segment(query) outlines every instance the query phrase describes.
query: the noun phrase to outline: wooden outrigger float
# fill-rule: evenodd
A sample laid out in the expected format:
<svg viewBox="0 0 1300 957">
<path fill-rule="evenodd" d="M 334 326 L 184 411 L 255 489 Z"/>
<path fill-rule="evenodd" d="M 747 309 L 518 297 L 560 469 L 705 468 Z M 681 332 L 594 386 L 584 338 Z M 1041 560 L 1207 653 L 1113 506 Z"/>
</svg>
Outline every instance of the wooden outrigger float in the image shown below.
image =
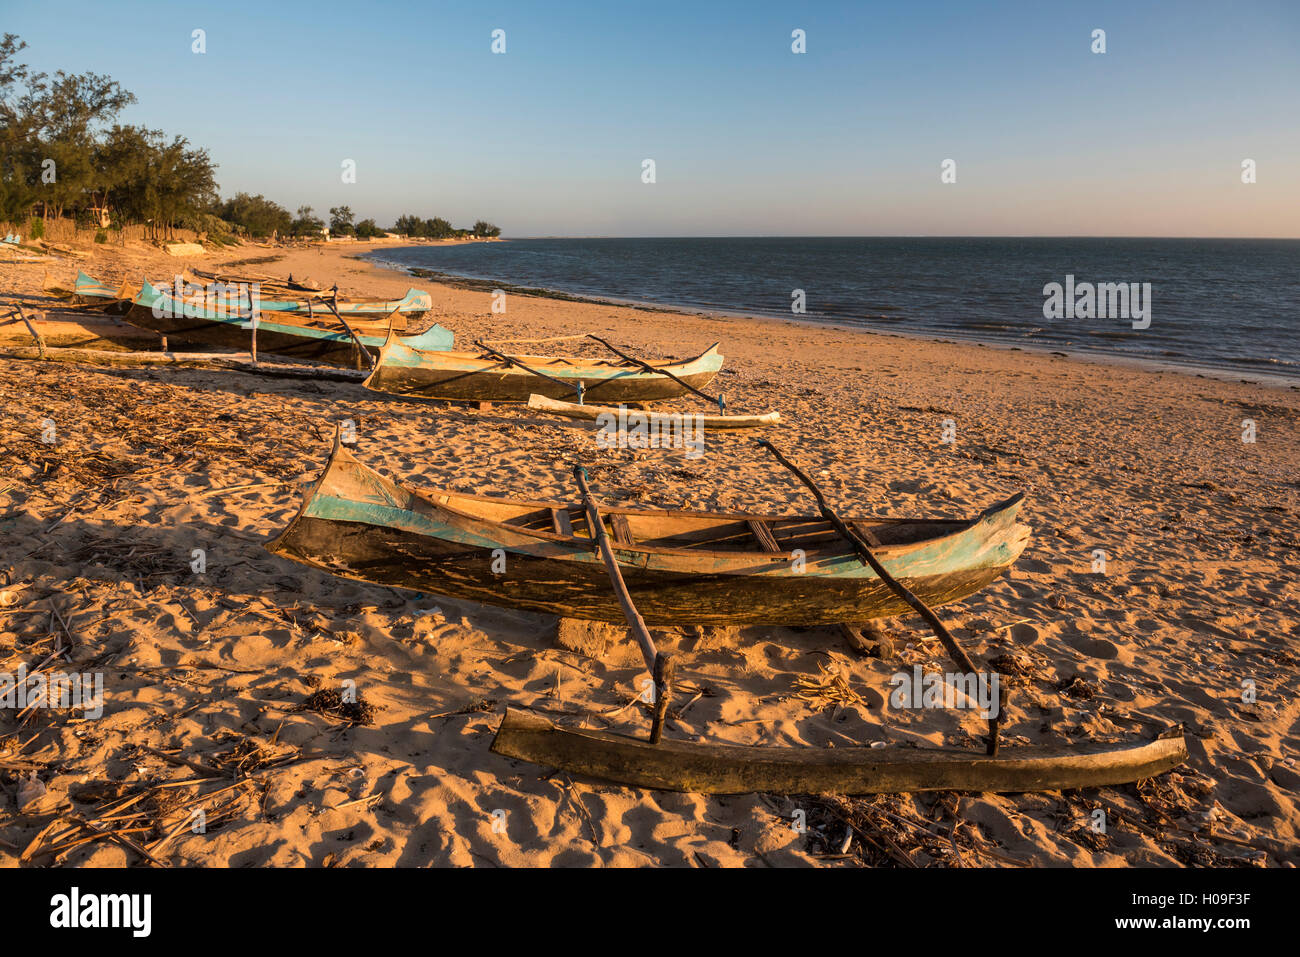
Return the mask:
<svg viewBox="0 0 1300 957">
<path fill-rule="evenodd" d="M 289 312 L 250 314 L 246 299 L 231 301 L 218 297 L 182 301 L 146 282 L 124 318 L 127 323 L 169 337 L 242 351 L 263 352 L 342 365 L 357 363 L 368 366 L 390 335 L 430 353 L 452 347 L 452 332 L 436 324 L 418 336 L 399 338 L 385 324 L 344 319 L 332 298 L 324 299 L 307 316 Z"/>
<path fill-rule="evenodd" d="M 1006 747 L 996 756 L 949 748 L 779 748 L 708 744 L 663 740 L 655 743 L 612 732 L 559 727 L 543 716 L 509 707 L 490 748 L 497 754 L 629 786 L 673 791 L 718 794 L 761 792 L 785 794 L 867 794 L 946 790 L 1007 793 L 1092 787 L 1126 783 L 1162 774 L 1187 760 L 1188 752 L 1183 736 L 1106 745 Z"/>
<path fill-rule="evenodd" d="M 449 401 L 527 403 L 533 393 L 554 399 L 589 398 L 604 402 L 646 402 L 674 397 L 703 387 L 715 378 L 723 363 L 716 344 L 689 361 L 640 364 L 623 359 L 604 359 L 527 355 L 509 355 L 478 341 L 479 352 L 428 351 L 392 335 L 380 351 L 377 363 L 365 386 L 376 391 L 403 396 Z"/>
<path fill-rule="evenodd" d="M 532 393 L 528 400 L 528 408 L 572 419 L 588 421 L 602 421 L 619 420 L 620 416 L 639 416 L 648 429 L 658 429 L 663 426 L 675 426 L 683 420 L 702 430 L 725 430 L 769 427 L 780 423 L 781 417 L 777 411 L 754 415 L 718 415 L 689 412 L 672 413 L 615 407 L 573 403 L 553 399 Z"/>
<path fill-rule="evenodd" d="M 185 271 L 200 285 L 208 283 L 259 283 L 262 287 L 294 293 L 320 294 L 327 291 L 317 285 L 293 280 L 292 274 L 285 280 L 265 274 L 239 274 L 208 270 L 192 267 Z"/>
</svg>

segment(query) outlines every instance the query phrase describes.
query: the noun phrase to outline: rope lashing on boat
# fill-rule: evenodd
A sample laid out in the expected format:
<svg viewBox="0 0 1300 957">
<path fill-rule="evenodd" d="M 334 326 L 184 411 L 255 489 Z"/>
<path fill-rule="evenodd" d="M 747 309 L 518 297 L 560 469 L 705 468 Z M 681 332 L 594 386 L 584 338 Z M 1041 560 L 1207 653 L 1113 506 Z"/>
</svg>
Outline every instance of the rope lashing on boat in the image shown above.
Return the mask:
<svg viewBox="0 0 1300 957">
<path fill-rule="evenodd" d="M 586 388 L 581 380 L 575 383 L 561 380 L 534 369 L 513 357 L 487 346 L 482 340 L 475 340 L 475 344 L 489 355 L 510 365 L 515 366 L 529 373 L 548 380 L 562 387 L 567 391 L 572 390 L 576 392 L 579 404 L 582 404 Z"/>
<path fill-rule="evenodd" d="M 644 371 L 668 377 L 691 392 L 717 405 L 721 414 L 726 415 L 725 397 L 721 394 L 714 397 L 694 387 L 673 373 L 661 367 L 655 367 L 642 360 L 627 354 L 618 349 L 604 339 L 593 334 L 588 334 L 588 338 L 600 343 L 624 360 L 639 367 Z"/>
<path fill-rule="evenodd" d="M 786 457 L 768 440 L 758 439 L 758 445 L 768 451 L 809 489 L 816 499 L 822 516 L 834 526 L 841 536 L 847 539 L 861 558 L 894 593 L 918 613 L 944 645 L 952 659 L 970 675 L 976 674 L 977 670 L 973 662 L 926 603 L 890 574 L 876 557 L 862 535 L 843 521 L 829 506 L 819 488 L 808 475 Z M 988 755 L 997 756 L 1001 707 L 996 716 L 988 719 L 990 732 L 987 748 Z"/>
</svg>

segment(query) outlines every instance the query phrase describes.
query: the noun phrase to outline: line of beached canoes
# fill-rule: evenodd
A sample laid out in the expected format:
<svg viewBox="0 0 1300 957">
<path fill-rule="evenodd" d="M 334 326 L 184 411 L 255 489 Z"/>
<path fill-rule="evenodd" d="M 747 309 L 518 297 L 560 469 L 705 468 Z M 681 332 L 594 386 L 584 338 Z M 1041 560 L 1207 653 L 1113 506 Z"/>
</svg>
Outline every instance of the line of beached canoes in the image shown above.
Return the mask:
<svg viewBox="0 0 1300 957">
<path fill-rule="evenodd" d="M 190 294 L 144 282 L 137 288 L 125 284 L 115 287 L 79 272 L 73 292 L 77 298 L 114 310 L 128 323 L 166 338 L 231 349 L 247 349 L 291 358 L 371 368 L 365 387 L 398 396 L 448 401 L 527 403 L 533 394 L 553 399 L 588 398 L 603 402 L 647 402 L 672 398 L 705 387 L 717 374 L 724 362 L 715 345 L 689 361 L 639 363 L 622 358 L 605 359 L 536 355 L 507 355 L 485 345 L 478 351 L 454 351 L 452 332 L 436 324 L 414 337 L 399 334 L 409 321 L 420 318 L 432 307 L 429 293 L 412 288 L 399 300 L 348 300 L 321 294 L 289 299 L 262 299 L 251 283 L 225 281 L 191 286 L 180 276 Z"/>
<path fill-rule="evenodd" d="M 616 734 L 579 732 L 511 709 L 491 746 L 500 754 L 639 786 L 726 793 L 742 790 L 847 790 L 853 793 L 975 787 L 990 790 L 1037 790 L 1129 781 L 1173 768 L 1188 755 L 1181 738 L 1077 749 L 1017 747 L 999 751 L 999 710 L 990 719 L 986 753 L 937 748 L 918 755 L 868 749 L 790 750 L 660 742 L 674 683 L 675 659 L 658 650 L 648 625 L 837 626 L 848 636 L 870 619 L 918 613 L 972 681 L 977 667 L 931 609 L 965 599 L 1007 572 L 1026 548 L 1031 530 L 1019 522 L 1023 492 L 968 516 L 909 518 L 838 514 L 810 477 L 767 441 L 761 444 L 807 486 L 818 502 L 818 513 L 801 515 L 604 507 L 592 496 L 583 467 L 576 466 L 577 500 L 490 497 L 445 489 L 419 490 L 384 476 L 358 460 L 341 428 L 326 466 L 294 518 L 266 547 L 278 556 L 349 579 L 570 618 L 627 623 L 654 683 L 649 743 Z M 226 348 L 366 369 L 365 386 L 394 396 L 455 402 L 526 403 L 531 410 L 624 427 L 629 420 L 652 429 L 681 427 L 681 413 L 646 410 L 645 405 L 692 394 L 717 406 L 718 415 L 690 414 L 690 427 L 720 430 L 771 427 L 781 422 L 777 413 L 729 414 L 724 397 L 705 392 L 724 364 L 716 344 L 688 360 L 642 361 L 596 335 L 586 336 L 614 354 L 607 358 L 504 353 L 484 340 L 458 352 L 451 331 L 433 323 L 416 336 L 405 331 L 434 308 L 430 294 L 413 288 L 398 300 L 352 300 L 290 280 L 261 280 L 194 272 L 167 286 L 105 284 L 79 272 L 73 294 L 159 336 Z"/>
</svg>

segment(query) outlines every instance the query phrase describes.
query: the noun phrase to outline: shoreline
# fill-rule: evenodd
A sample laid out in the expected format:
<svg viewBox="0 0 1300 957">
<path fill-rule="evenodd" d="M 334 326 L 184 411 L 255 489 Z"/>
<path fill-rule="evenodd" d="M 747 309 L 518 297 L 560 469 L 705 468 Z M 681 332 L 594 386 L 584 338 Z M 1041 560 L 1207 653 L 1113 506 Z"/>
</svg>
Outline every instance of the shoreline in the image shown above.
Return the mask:
<svg viewBox="0 0 1300 957">
<path fill-rule="evenodd" d="M 1121 355 L 1074 348 L 1066 351 L 1060 346 L 1031 343 L 1017 345 L 1005 339 L 989 339 L 974 335 L 960 335 L 953 332 L 925 332 L 899 331 L 837 320 L 821 320 L 744 310 L 701 309 L 690 305 L 626 299 L 576 292 L 555 288 L 527 286 L 495 279 L 456 274 L 377 258 L 378 251 L 367 251 L 353 257 L 386 271 L 466 290 L 482 292 L 500 289 L 509 294 L 672 314 L 791 324 L 816 329 L 841 331 L 955 345 L 969 344 L 1008 351 L 1022 351 L 1065 358 L 1075 362 L 1135 368 L 1158 373 L 1172 373 L 1224 381 L 1233 381 L 1282 390 L 1300 391 L 1300 373 L 1290 376 L 1231 366 L 1200 365 L 1192 361 Z M 418 246 L 394 246 L 394 250 Z"/>
</svg>

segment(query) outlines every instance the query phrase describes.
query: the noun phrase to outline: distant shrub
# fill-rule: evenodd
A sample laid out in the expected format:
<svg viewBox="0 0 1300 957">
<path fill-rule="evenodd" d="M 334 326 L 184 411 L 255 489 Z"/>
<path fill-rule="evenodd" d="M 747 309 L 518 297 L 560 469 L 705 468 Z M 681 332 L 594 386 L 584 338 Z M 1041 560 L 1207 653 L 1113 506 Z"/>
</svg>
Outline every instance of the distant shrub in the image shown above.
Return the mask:
<svg viewBox="0 0 1300 957">
<path fill-rule="evenodd" d="M 36 217 L 32 217 L 30 221 L 30 237 L 33 239 L 43 238 L 45 233 L 43 219 Z"/>
<path fill-rule="evenodd" d="M 95 234 L 94 241 L 97 244 L 106 244 L 108 237 L 107 232 L 103 229 L 99 229 Z"/>
</svg>

